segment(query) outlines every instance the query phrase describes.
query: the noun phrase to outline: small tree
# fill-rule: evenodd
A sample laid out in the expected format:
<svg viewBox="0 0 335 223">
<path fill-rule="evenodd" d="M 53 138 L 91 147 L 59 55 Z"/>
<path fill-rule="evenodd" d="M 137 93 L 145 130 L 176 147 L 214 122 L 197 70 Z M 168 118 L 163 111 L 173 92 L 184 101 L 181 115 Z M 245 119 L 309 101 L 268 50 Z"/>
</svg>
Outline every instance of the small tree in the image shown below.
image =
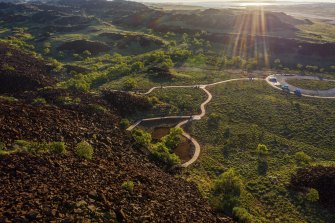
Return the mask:
<svg viewBox="0 0 335 223">
<path fill-rule="evenodd" d="M 256 149 L 256 151 L 260 157 L 263 157 L 269 154 L 269 150 L 266 145 L 262 144 L 259 144 Z"/>
<path fill-rule="evenodd" d="M 176 127 L 178 128 L 172 128 L 170 129 L 170 133 L 162 138 L 162 142 L 166 145 L 166 147 L 170 150 L 174 149 L 178 144 L 180 142 L 180 138 L 184 131 L 183 130 L 183 129 Z"/>
<path fill-rule="evenodd" d="M 232 213 L 233 208 L 238 205 L 241 192 L 242 188 L 242 182 L 241 177 L 234 171 L 235 170 L 231 168 L 219 176 L 219 178 L 215 181 L 214 186 L 212 190 L 212 193 L 211 202 L 216 209 L 225 213 L 231 215 Z"/>
<path fill-rule="evenodd" d="M 319 199 L 319 193 L 316 189 L 312 188 L 310 188 L 307 193 L 306 196 L 306 200 L 310 202 L 317 202 Z"/>
</svg>

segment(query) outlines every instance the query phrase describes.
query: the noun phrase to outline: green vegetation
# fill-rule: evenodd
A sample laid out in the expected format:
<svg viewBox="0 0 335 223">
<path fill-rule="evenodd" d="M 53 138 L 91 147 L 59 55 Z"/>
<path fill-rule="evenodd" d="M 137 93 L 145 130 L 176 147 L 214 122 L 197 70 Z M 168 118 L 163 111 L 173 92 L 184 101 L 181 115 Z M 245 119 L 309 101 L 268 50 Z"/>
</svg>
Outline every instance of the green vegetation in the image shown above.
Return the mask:
<svg viewBox="0 0 335 223">
<path fill-rule="evenodd" d="M 0 100 L 6 100 L 4 101 L 15 102 L 19 100 L 14 97 L 8 96 L 4 96 L 0 95 Z"/>
<path fill-rule="evenodd" d="M 239 207 L 234 207 L 233 209 L 233 213 L 234 217 L 238 219 L 238 222 L 245 223 L 251 223 L 253 219 L 252 215 L 250 215 L 246 209 Z"/>
<path fill-rule="evenodd" d="M 43 98 L 35 98 L 32 103 L 32 104 L 37 105 L 43 105 L 47 104 L 47 101 Z"/>
<path fill-rule="evenodd" d="M 75 152 L 77 156 L 84 158 L 89 160 L 92 159 L 94 151 L 93 147 L 87 142 L 85 141 L 81 141 L 83 142 L 78 143 L 75 148 Z"/>
<path fill-rule="evenodd" d="M 37 13 L 28 7 L 23 11 L 7 12 L 1 9 L 0 41 L 26 52 L 54 67 L 49 73 L 58 80 L 57 86 L 79 92 L 100 94 L 101 90 L 112 89 L 139 92 L 144 92 L 153 87 L 162 86 L 146 96 L 151 106 L 150 110 L 136 112 L 120 121 L 121 128 L 126 129 L 135 119 L 173 115 L 193 115 L 199 113 L 200 104 L 206 100 L 206 95 L 200 88 L 163 88 L 168 85 L 198 85 L 235 78 L 246 77 L 250 74 L 261 77 L 273 72 L 271 68 L 289 73 L 296 72 L 334 78 L 335 70 L 334 57 L 326 55 L 324 47 L 320 50 L 308 42 L 335 42 L 334 26 L 321 22 L 299 21 L 282 13 L 269 13 L 264 17 L 271 19 L 265 36 L 256 23 L 237 24 L 245 14 L 249 21 L 257 21 L 251 11 L 235 10 L 208 10 L 181 12 L 175 11 L 171 13 L 153 11 L 149 7 L 144 20 L 134 26 L 128 10 L 108 9 L 108 14 L 97 9 L 79 11 L 75 13 L 83 27 L 71 23 L 63 25 L 57 23 L 71 14 L 71 5 L 66 16 L 54 14 L 55 18 L 39 23 L 29 17 Z M 305 194 L 291 191 L 286 187 L 292 174 L 299 168 L 316 164 L 335 164 L 334 124 L 335 120 L 334 101 L 318 100 L 310 98 L 300 98 L 282 93 L 271 88 L 267 84 L 255 81 L 221 84 L 208 89 L 213 93 L 213 99 L 208 105 L 207 116 L 190 127 L 190 132 L 201 144 L 201 155 L 198 161 L 180 176 L 196 183 L 200 191 L 218 211 L 231 215 L 241 222 L 330 222 L 335 216 L 317 205 L 318 191 L 312 188 Z M 179 165 L 181 161 L 174 151 L 182 139 L 183 129 L 173 127 L 169 134 L 154 144 L 150 134 L 138 129 L 132 132 L 138 146 L 146 148 L 153 158 L 169 166 Z M 49 143 L 18 140 L 14 151 L 7 151 L 6 145 L 0 143 L 0 155 L 23 150 L 34 154 L 45 153 L 66 154 L 66 145 L 62 142 Z M 300 88 L 315 90 L 324 90 L 335 88 L 335 82 L 291 79 L 289 83 Z M 91 160 L 95 151 L 87 141 L 81 141 L 75 148 L 75 155 Z M 20 68 L 10 62 L 16 53 L 7 50 L 1 69 L 7 73 L 14 73 Z M 78 105 L 82 100 L 78 97 L 59 96 L 56 101 L 57 105 Z M 87 105 L 89 109 L 100 115 L 107 113 L 110 109 L 97 103 Z M 27 17 L 29 21 L 7 22 L 1 15 L 9 15 Z M 134 181 L 125 181 L 121 186 L 130 192 L 134 190 Z M 35 98 L 31 104 L 43 105 L 48 102 L 43 98 Z M 154 23 L 163 30 L 148 29 L 147 25 Z M 13 97 L 0 96 L 0 100 L 18 101 Z M 189 6 L 163 6 L 172 9 L 189 8 Z M 159 19 L 151 20 L 153 15 L 164 15 Z M 288 51 L 282 45 L 293 46 Z M 265 49 L 280 49 L 267 53 Z M 38 11 L 46 13 L 42 6 Z M 251 34 L 254 38 L 244 38 Z M 303 56 L 301 51 L 307 51 Z"/>
<path fill-rule="evenodd" d="M 17 140 L 16 139 L 14 148 L 15 147 L 17 151 L 20 150 L 21 150 L 34 154 L 45 153 L 49 152 L 52 153 L 61 154 L 65 154 L 66 152 L 66 147 L 64 142 L 48 142 L 50 143 L 42 142 L 35 142 L 23 140 Z"/>
<path fill-rule="evenodd" d="M 288 83 L 296 87 L 309 90 L 327 90 L 335 88 L 335 82 L 331 81 L 312 80 L 300 79 L 288 79 L 287 82 Z"/>
<path fill-rule="evenodd" d="M 5 71 L 10 71 L 8 72 L 12 71 L 15 71 L 16 70 L 15 67 L 12 66 L 6 63 L 5 62 L 2 66 L 2 69 Z"/>
<path fill-rule="evenodd" d="M 58 102 L 64 105 L 75 105 L 80 104 L 81 100 L 80 98 L 74 98 L 67 96 L 61 96 L 57 98 L 57 102 Z"/>
<path fill-rule="evenodd" d="M 229 169 L 222 174 L 221 174 L 215 182 L 210 200 L 214 207 L 219 211 L 221 211 L 229 215 L 232 215 L 233 208 L 237 206 L 239 203 L 239 198 L 241 194 L 242 186 L 242 182 L 241 177 L 233 170 L 235 169 Z"/>
<path fill-rule="evenodd" d="M 211 197 L 211 189 L 222 172 L 225 172 L 227 168 L 234 168 L 236 173 L 240 175 L 244 185 L 240 195 L 238 207 L 243 208 L 253 217 L 253 222 L 272 222 L 276 221 L 283 222 L 308 222 L 310 218 L 315 221 L 326 222 L 335 217 L 316 203 L 312 203 L 307 210 L 300 202 L 299 194 L 288 190 L 286 186 L 289 182 L 292 174 L 303 164 L 307 163 L 313 165 L 320 164 L 335 165 L 334 143 L 331 139 L 335 136 L 331 126 L 335 123 L 334 100 L 322 100 L 310 98 L 299 98 L 293 95 L 288 95 L 273 89 L 264 82 L 258 81 L 245 81 L 241 82 L 233 82 L 215 86 L 209 89 L 213 95 L 213 99 L 207 106 L 208 117 L 194 123 L 189 132 L 202 144 L 200 157 L 195 165 L 191 166 L 186 171 L 185 178 L 195 182 L 202 193 L 207 197 Z M 219 123 L 215 125 L 210 125 L 210 119 L 220 119 Z"/>
<path fill-rule="evenodd" d="M 128 181 L 130 180 L 123 182 L 121 186 L 121 187 L 129 192 L 133 192 L 134 188 L 134 182 L 132 181 Z"/>
<path fill-rule="evenodd" d="M 296 161 L 299 166 L 305 166 L 309 165 L 312 160 L 313 159 L 302 151 L 296 153 L 295 152 L 294 157 Z"/>
<path fill-rule="evenodd" d="M 317 202 L 319 199 L 319 192 L 315 189 L 314 188 L 310 188 L 307 193 L 306 196 L 307 201 L 312 202 Z"/>
<path fill-rule="evenodd" d="M 325 23 L 315 22 L 313 24 L 309 25 L 301 25 L 297 27 L 302 31 L 298 32 L 298 36 L 312 40 L 323 42 L 334 42 L 335 40 L 335 28 L 333 25 Z"/>
<path fill-rule="evenodd" d="M 126 129 L 128 126 L 129 128 L 130 123 L 128 119 L 122 119 L 120 122 L 120 124 L 121 128 Z"/>
<path fill-rule="evenodd" d="M 173 153 L 173 151 L 177 146 L 180 141 L 181 136 L 183 132 L 184 131 L 180 128 L 172 128 L 169 134 L 162 138 L 160 142 L 153 144 L 151 134 L 142 130 L 138 129 L 137 129 L 133 132 L 133 136 L 138 144 L 148 149 L 150 152 L 153 158 L 162 162 L 168 165 L 169 166 L 173 166 L 181 163 L 180 159 L 177 155 Z"/>
</svg>

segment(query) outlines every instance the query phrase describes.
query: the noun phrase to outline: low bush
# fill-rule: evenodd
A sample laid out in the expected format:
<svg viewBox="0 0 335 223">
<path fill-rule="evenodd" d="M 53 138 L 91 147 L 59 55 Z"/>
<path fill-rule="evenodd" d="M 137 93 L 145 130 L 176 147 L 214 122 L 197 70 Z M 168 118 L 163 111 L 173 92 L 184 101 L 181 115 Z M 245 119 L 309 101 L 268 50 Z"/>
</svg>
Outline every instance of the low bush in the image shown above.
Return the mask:
<svg viewBox="0 0 335 223">
<path fill-rule="evenodd" d="M 123 129 L 127 129 L 125 128 L 129 127 L 130 123 L 128 119 L 122 119 L 120 122 L 120 127 Z"/>
<path fill-rule="evenodd" d="M 306 196 L 306 200 L 310 202 L 315 202 L 319 200 L 319 193 L 316 189 L 312 188 L 310 188 L 307 193 Z"/>
<path fill-rule="evenodd" d="M 163 162 L 170 166 L 172 166 L 180 164 L 181 162 L 180 158 L 175 154 L 170 152 L 166 145 L 163 143 L 158 143 L 154 145 L 152 151 L 151 149 L 152 156 L 158 160 Z"/>
<path fill-rule="evenodd" d="M 233 213 L 234 217 L 239 221 L 237 222 L 244 223 L 251 223 L 252 221 L 252 215 L 248 213 L 248 211 L 244 208 L 238 207 L 234 207 L 233 209 Z"/>
<path fill-rule="evenodd" d="M 123 182 L 121 186 L 121 187 L 129 192 L 133 192 L 134 186 L 134 182 L 132 181 L 128 181 L 130 180 Z"/>
<path fill-rule="evenodd" d="M 33 100 L 32 104 L 37 105 L 43 105 L 47 104 L 46 100 L 43 98 L 37 98 Z"/>
<path fill-rule="evenodd" d="M 75 151 L 76 155 L 78 155 L 80 157 L 87 159 L 92 159 L 94 151 L 93 147 L 87 142 L 85 141 L 83 141 L 79 143 L 76 146 Z"/>
<path fill-rule="evenodd" d="M 51 142 L 53 143 L 49 143 L 49 151 L 53 152 L 54 153 L 61 154 L 65 154 L 66 152 L 66 146 L 64 142 Z"/>
<path fill-rule="evenodd" d="M 308 166 L 312 160 L 313 159 L 302 151 L 299 152 L 295 153 L 294 157 L 297 163 L 297 165 L 302 166 Z"/>
<path fill-rule="evenodd" d="M 133 136 L 137 143 L 138 144 L 141 146 L 143 146 L 147 148 L 148 149 L 150 149 L 152 145 L 151 144 L 152 139 L 151 134 L 139 129 L 137 129 L 133 132 Z"/>
</svg>

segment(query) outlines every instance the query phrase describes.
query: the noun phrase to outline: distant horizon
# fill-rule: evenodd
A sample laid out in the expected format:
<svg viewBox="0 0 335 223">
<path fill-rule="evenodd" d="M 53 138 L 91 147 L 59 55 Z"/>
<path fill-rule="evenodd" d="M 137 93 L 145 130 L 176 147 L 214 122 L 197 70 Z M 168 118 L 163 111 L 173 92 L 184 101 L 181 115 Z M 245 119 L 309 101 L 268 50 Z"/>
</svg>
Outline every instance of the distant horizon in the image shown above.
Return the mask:
<svg viewBox="0 0 335 223">
<path fill-rule="evenodd" d="M 230 0 L 226 1 L 222 0 L 130 0 L 133 1 L 141 2 L 160 3 L 179 3 L 177 4 L 183 3 L 181 4 L 188 3 L 220 3 L 224 4 L 237 3 L 247 3 L 251 4 L 264 3 L 274 4 L 289 3 L 289 4 L 294 3 L 301 3 L 299 4 L 308 3 L 335 3 L 335 0 L 324 0 L 320 1 L 314 0 L 258 0 L 260 1 L 252 0 Z"/>
</svg>

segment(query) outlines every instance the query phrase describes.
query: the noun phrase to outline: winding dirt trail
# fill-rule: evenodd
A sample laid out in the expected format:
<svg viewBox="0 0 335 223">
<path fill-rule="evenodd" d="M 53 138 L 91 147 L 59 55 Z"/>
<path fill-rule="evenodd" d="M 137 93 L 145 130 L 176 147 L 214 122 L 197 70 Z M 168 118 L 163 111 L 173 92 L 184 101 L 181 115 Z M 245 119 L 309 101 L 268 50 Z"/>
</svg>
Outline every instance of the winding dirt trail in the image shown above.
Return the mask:
<svg viewBox="0 0 335 223">
<path fill-rule="evenodd" d="M 159 120 L 176 119 L 181 119 L 182 121 L 177 124 L 177 127 L 181 127 L 186 124 L 195 120 L 201 120 L 206 114 L 206 106 L 212 99 L 212 94 L 205 87 L 213 86 L 225 83 L 237 81 L 265 81 L 271 86 L 279 90 L 283 90 L 275 85 L 269 79 L 274 76 L 269 76 L 265 79 L 259 78 L 243 78 L 231 79 L 217 82 L 209 84 L 199 85 L 186 85 L 174 86 L 154 87 L 150 89 L 146 92 L 141 95 L 147 95 L 151 93 L 156 89 L 179 88 L 198 88 L 204 91 L 208 96 L 206 100 L 200 105 L 201 113 L 197 115 L 185 116 L 170 116 L 142 119 L 138 121 L 132 125 L 127 128 L 128 131 L 132 131 L 136 127 L 143 122 Z M 192 136 L 185 132 L 184 131 L 183 136 L 192 142 L 195 148 L 194 154 L 190 160 L 186 162 L 181 165 L 183 167 L 187 167 L 194 163 L 198 158 L 200 154 L 201 148 L 199 144 Z M 303 94 L 302 96 L 309 97 L 318 98 L 331 99 L 335 99 L 335 97 L 327 97 Z"/>
</svg>

